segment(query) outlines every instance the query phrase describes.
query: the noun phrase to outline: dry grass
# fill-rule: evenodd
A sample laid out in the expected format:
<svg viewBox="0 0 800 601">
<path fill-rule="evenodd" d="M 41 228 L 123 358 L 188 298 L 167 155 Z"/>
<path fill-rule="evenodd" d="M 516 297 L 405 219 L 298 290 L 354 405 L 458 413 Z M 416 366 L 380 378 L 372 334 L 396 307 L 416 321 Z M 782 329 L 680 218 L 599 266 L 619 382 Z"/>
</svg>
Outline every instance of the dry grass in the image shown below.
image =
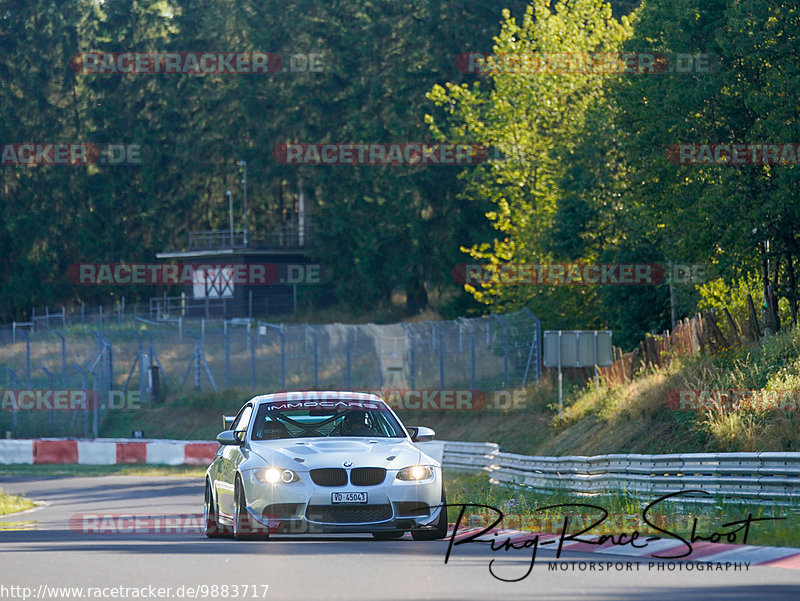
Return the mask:
<svg viewBox="0 0 800 601">
<path fill-rule="evenodd" d="M 0 515 L 6 515 L 23 511 L 33 508 L 36 505 L 24 497 L 6 494 L 0 488 Z"/>
</svg>

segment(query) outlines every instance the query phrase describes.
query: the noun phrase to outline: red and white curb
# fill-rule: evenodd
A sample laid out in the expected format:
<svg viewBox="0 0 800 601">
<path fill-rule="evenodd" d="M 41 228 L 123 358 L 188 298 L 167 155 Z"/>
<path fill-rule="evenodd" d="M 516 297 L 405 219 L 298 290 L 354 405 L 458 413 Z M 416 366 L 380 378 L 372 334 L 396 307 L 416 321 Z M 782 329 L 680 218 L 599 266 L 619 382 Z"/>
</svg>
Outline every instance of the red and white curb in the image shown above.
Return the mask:
<svg viewBox="0 0 800 601">
<path fill-rule="evenodd" d="M 202 465 L 210 464 L 219 446 L 216 442 L 198 441 L 125 439 L 45 439 L 0 439 L 0 464 L 71 464 L 94 465 L 135 464 Z"/>
<path fill-rule="evenodd" d="M 777 567 L 795 569 L 800 569 L 800 552 L 799 548 L 709 543 L 694 543 L 691 555 L 674 561 L 686 562 L 737 563 L 747 563 L 751 566 Z M 664 561 L 664 559 L 654 558 L 652 554 L 663 555 L 673 548 L 677 552 L 687 548 L 681 541 L 673 539 L 662 539 L 649 543 L 645 548 L 634 548 L 629 545 L 619 546 L 607 541 L 600 545 L 578 541 L 565 541 L 562 546 L 562 551 L 588 553 L 603 555 Z M 543 534 L 507 529 L 493 529 L 484 532 L 472 540 L 486 543 L 495 542 L 496 547 L 507 540 L 518 548 L 527 540 L 539 536 L 539 547 L 544 549 L 557 548 L 558 534 Z M 456 542 L 470 537 L 483 530 L 482 528 L 460 528 L 455 537 Z M 584 536 L 582 540 L 597 541 L 600 536 Z M 448 538 L 453 536 L 452 524 L 448 532 Z M 547 546 L 541 546 L 548 541 L 555 541 Z"/>
</svg>

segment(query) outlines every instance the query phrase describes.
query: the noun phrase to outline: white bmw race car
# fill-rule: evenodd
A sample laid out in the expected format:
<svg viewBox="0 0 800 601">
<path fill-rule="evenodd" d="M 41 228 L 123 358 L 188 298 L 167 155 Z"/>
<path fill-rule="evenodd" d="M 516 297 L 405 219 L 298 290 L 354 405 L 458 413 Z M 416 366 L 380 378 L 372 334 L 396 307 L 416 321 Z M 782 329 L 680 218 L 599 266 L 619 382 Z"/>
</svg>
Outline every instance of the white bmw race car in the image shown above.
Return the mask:
<svg viewBox="0 0 800 601">
<path fill-rule="evenodd" d="M 224 418 L 227 429 L 216 436 L 220 446 L 207 472 L 204 508 L 206 534 L 210 537 L 265 538 L 271 533 L 370 533 L 377 539 L 397 538 L 410 531 L 415 540 L 443 539 L 447 531 L 446 499 L 440 464 L 413 444 L 431 440 L 435 432 L 427 428 L 405 428 L 392 409 L 377 396 L 364 393 L 332 391 L 272 393 L 255 397 L 245 404 L 234 418 Z"/>
</svg>

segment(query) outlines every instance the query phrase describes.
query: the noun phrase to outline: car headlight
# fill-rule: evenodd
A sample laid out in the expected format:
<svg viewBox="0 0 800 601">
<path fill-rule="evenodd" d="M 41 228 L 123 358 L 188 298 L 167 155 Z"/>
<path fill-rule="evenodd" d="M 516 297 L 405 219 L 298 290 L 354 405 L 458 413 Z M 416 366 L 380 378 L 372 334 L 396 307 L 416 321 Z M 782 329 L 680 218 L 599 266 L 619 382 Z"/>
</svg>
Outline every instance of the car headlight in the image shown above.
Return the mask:
<svg viewBox="0 0 800 601">
<path fill-rule="evenodd" d="M 291 470 L 272 467 L 255 471 L 255 476 L 257 480 L 263 483 L 276 484 L 280 482 L 289 483 L 299 481 L 299 476 Z"/>
<path fill-rule="evenodd" d="M 405 481 L 418 481 L 427 480 L 433 477 L 433 466 L 414 465 L 400 470 L 397 475 L 397 479 Z"/>
</svg>

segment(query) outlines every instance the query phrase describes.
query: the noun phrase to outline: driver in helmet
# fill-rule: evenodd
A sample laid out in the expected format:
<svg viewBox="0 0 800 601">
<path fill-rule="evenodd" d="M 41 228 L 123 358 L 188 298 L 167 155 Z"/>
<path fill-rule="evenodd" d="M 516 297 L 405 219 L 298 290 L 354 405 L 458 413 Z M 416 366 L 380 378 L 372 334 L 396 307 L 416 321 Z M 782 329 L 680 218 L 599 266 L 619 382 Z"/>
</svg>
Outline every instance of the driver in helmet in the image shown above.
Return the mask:
<svg viewBox="0 0 800 601">
<path fill-rule="evenodd" d="M 373 436 L 379 434 L 372 424 L 368 412 L 364 411 L 350 411 L 346 413 L 341 425 L 341 436 Z"/>
</svg>

